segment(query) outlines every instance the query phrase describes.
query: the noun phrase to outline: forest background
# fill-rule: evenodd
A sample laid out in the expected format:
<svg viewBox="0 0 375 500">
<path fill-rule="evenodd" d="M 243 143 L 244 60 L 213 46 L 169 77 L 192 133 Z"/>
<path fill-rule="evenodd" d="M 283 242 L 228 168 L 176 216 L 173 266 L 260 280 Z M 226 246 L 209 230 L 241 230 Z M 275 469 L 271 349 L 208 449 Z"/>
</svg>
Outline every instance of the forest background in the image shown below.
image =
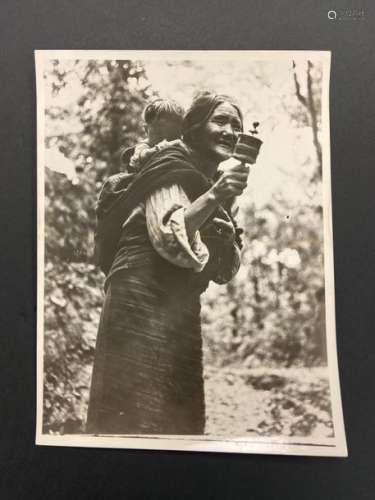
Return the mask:
<svg viewBox="0 0 375 500">
<path fill-rule="evenodd" d="M 203 297 L 202 306 L 208 434 L 272 436 L 276 435 L 329 437 L 333 435 L 326 354 L 322 194 L 321 99 L 322 68 L 318 62 L 283 60 L 268 61 L 240 60 L 177 61 L 161 59 L 148 61 L 128 60 L 50 60 L 45 71 L 45 288 L 43 433 L 83 433 L 98 323 L 103 299 L 103 274 L 94 266 L 93 251 L 96 200 L 104 179 L 121 170 L 118 154 L 120 147 L 133 145 L 143 137 L 142 109 L 155 96 L 174 98 L 186 108 L 196 92 L 209 88 L 235 97 L 244 113 L 246 129 L 250 129 L 254 121 L 260 121 L 260 137 L 264 142 L 258 162 L 251 170 L 248 189 L 240 199 L 239 223 L 245 230 L 241 270 L 232 282 L 225 286 L 211 285 Z"/>
</svg>

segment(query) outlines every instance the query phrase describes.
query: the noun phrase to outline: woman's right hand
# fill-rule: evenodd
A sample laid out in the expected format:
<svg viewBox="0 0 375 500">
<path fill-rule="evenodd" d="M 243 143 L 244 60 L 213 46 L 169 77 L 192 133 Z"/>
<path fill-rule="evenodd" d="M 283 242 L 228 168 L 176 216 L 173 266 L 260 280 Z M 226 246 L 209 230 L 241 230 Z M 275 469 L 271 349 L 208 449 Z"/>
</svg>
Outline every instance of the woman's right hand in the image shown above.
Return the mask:
<svg viewBox="0 0 375 500">
<path fill-rule="evenodd" d="M 212 187 L 211 190 L 216 200 L 220 202 L 228 198 L 241 195 L 246 187 L 249 171 L 249 167 L 238 160 L 234 158 L 230 158 L 220 163 L 217 171 L 222 174 L 220 177 Z"/>
</svg>

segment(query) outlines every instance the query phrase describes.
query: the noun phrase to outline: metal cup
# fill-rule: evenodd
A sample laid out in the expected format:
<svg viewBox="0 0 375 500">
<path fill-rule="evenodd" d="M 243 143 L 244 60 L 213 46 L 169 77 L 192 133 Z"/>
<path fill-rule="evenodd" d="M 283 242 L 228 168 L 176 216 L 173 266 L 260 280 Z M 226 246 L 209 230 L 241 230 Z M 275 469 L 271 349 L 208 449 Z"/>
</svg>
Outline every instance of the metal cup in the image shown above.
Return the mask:
<svg viewBox="0 0 375 500">
<path fill-rule="evenodd" d="M 238 135 L 238 139 L 234 149 L 233 156 L 244 163 L 253 164 L 255 163 L 261 146 L 263 142 L 252 134 L 241 133 Z"/>
</svg>

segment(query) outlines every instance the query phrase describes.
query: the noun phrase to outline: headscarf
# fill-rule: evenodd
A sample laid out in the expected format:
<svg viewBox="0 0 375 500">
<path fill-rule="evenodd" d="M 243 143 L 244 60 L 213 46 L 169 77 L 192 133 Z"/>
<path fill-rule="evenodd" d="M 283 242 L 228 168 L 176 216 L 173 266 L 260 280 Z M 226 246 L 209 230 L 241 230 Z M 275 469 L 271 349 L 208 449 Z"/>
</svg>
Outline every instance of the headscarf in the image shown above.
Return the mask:
<svg viewBox="0 0 375 500">
<path fill-rule="evenodd" d="M 216 107 L 224 103 L 228 103 L 236 109 L 239 115 L 242 127 L 243 125 L 243 115 L 238 105 L 234 100 L 234 99 L 226 95 L 213 93 L 206 90 L 205 92 L 199 93 L 194 99 L 184 118 L 183 122 L 182 133 L 184 141 L 191 146 L 193 145 L 195 132 L 202 128 L 208 121 Z"/>
</svg>

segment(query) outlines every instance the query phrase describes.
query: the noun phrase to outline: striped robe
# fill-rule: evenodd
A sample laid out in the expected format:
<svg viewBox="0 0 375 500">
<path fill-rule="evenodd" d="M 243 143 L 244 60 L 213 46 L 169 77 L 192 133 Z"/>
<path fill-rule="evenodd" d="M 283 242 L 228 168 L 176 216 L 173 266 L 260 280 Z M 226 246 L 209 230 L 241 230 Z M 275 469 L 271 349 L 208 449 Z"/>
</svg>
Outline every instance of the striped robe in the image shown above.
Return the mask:
<svg viewBox="0 0 375 500">
<path fill-rule="evenodd" d="M 191 242 L 187 236 L 184 221 L 184 211 L 190 200 L 181 186 L 175 184 L 155 190 L 145 202 L 137 205 L 124 223 L 117 253 L 106 281 L 106 294 L 99 327 L 91 387 L 86 432 L 98 434 L 176 434 L 195 435 L 204 433 L 205 413 L 200 315 L 200 296 L 211 279 L 221 284 L 229 281 L 239 269 L 239 247 L 234 243 L 235 229 L 229 217 L 224 225 L 211 220 L 198 231 Z"/>
</svg>

